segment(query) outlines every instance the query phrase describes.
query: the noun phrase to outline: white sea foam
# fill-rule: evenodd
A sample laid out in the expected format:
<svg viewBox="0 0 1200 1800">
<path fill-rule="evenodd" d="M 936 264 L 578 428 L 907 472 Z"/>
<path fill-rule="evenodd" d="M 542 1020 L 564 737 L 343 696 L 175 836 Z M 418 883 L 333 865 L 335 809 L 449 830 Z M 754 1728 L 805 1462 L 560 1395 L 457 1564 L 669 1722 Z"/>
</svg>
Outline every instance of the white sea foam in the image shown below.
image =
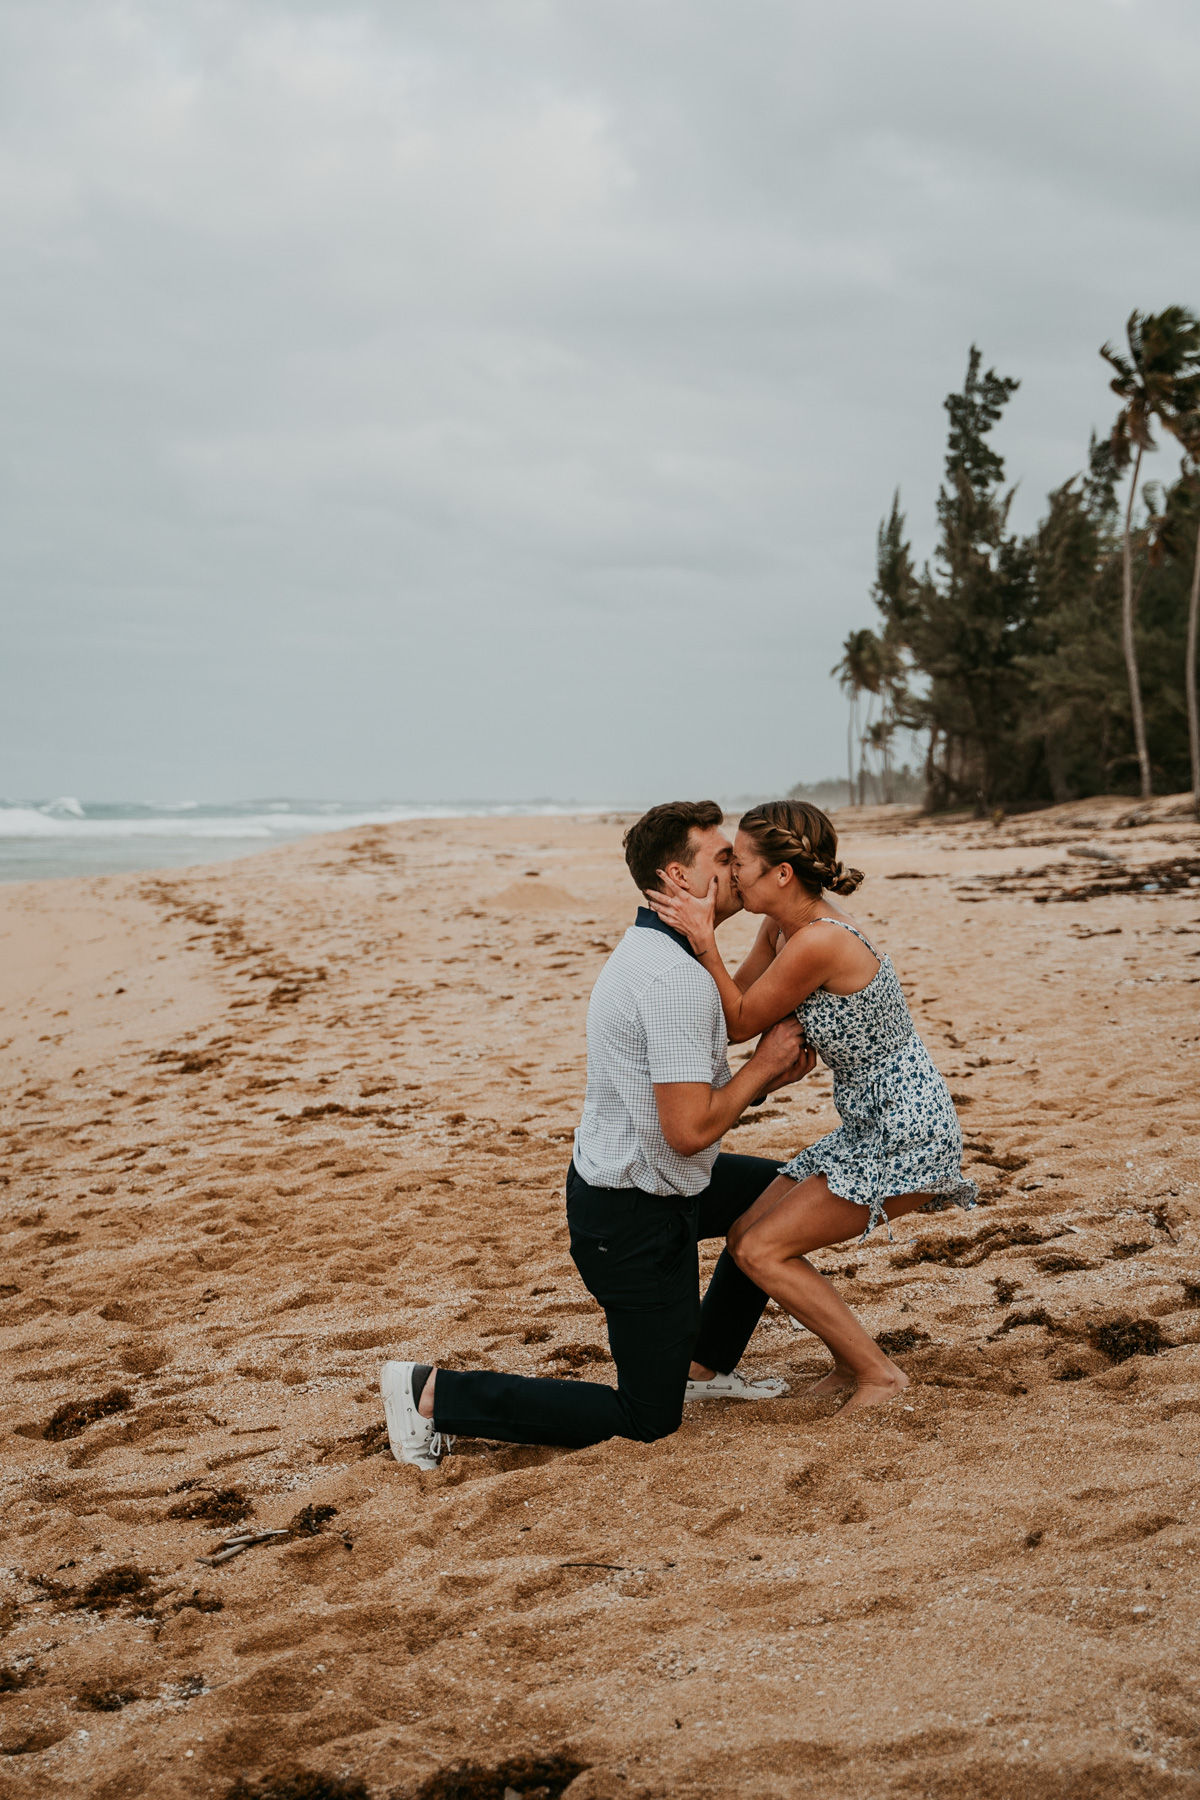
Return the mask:
<svg viewBox="0 0 1200 1800">
<path fill-rule="evenodd" d="M 222 860 L 313 834 L 406 820 L 502 816 L 555 816 L 599 813 L 611 809 L 551 802 L 428 804 L 382 802 L 377 804 L 276 799 L 220 805 L 188 800 L 165 803 L 82 803 L 71 796 L 44 801 L 0 801 L 0 882 L 125 872 Z"/>
<path fill-rule="evenodd" d="M 142 838 L 271 839 L 409 820 L 487 816 L 555 816 L 603 812 L 607 808 L 553 803 L 506 804 L 464 803 L 456 805 L 383 804 L 374 807 L 335 802 L 261 802 L 227 807 L 202 805 L 194 801 L 155 806 L 125 803 L 81 806 L 77 800 L 62 799 L 42 803 L 0 802 L 0 838 L 97 840 Z"/>
</svg>

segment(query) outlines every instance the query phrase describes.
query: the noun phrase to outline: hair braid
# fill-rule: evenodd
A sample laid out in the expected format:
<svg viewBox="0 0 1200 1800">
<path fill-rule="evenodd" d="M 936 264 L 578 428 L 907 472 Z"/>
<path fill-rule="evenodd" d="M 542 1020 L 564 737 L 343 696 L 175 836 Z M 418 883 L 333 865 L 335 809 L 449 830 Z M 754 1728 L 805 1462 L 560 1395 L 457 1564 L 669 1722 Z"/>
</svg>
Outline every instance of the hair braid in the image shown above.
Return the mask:
<svg viewBox="0 0 1200 1800">
<path fill-rule="evenodd" d="M 838 836 L 829 818 L 821 809 L 800 801 L 788 800 L 763 803 L 747 812 L 739 822 L 739 828 L 747 833 L 770 868 L 787 862 L 803 885 L 816 896 L 825 889 L 844 896 L 854 893 L 864 879 L 863 872 L 846 866 L 837 857 Z"/>
</svg>

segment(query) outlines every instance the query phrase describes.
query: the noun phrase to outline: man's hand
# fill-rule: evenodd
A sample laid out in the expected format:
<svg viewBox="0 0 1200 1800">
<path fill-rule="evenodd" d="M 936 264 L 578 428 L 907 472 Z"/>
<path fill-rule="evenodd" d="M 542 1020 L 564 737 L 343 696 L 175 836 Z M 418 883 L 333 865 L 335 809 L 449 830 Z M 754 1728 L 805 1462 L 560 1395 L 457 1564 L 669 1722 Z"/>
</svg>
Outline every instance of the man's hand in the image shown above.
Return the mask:
<svg viewBox="0 0 1200 1800">
<path fill-rule="evenodd" d="M 676 882 L 664 871 L 659 870 L 658 875 L 662 885 L 662 890 L 647 890 L 646 898 L 651 909 L 670 927 L 685 934 L 698 956 L 715 947 L 715 916 L 719 881 L 714 874 L 705 896 L 694 895 Z"/>
<path fill-rule="evenodd" d="M 790 1016 L 775 1024 L 763 1034 L 747 1066 L 755 1068 L 772 1087 L 783 1085 L 781 1078 L 785 1072 L 800 1062 L 806 1053 L 806 1039 L 803 1027 L 795 1016 Z M 811 1059 L 804 1071 L 805 1075 L 813 1065 Z"/>
<path fill-rule="evenodd" d="M 790 1067 L 770 1081 L 763 1091 L 764 1096 L 803 1079 L 816 1067 L 817 1057 L 816 1053 L 806 1042 L 802 1047 L 796 1060 Z"/>
<path fill-rule="evenodd" d="M 681 1155 L 691 1156 L 717 1141 L 755 1099 L 803 1077 L 814 1067 L 815 1055 L 806 1045 L 802 1027 L 793 1016 L 766 1031 L 753 1055 L 725 1087 L 714 1089 L 702 1083 L 655 1084 L 654 1090 L 661 1128 L 667 1143 Z"/>
</svg>

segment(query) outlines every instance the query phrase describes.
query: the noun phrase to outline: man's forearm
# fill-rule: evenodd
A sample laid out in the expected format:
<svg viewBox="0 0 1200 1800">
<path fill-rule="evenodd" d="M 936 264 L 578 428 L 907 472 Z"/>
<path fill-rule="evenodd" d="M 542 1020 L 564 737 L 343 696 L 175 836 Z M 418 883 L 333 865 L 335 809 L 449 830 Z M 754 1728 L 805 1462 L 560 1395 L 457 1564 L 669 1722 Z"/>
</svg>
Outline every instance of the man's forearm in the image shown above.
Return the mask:
<svg viewBox="0 0 1200 1800">
<path fill-rule="evenodd" d="M 755 1059 L 751 1058 L 725 1087 L 711 1089 L 708 1114 L 701 1127 L 701 1141 L 696 1144 L 696 1150 L 708 1148 L 720 1138 L 742 1115 L 745 1110 L 764 1092 L 772 1076 L 755 1066 Z"/>
</svg>

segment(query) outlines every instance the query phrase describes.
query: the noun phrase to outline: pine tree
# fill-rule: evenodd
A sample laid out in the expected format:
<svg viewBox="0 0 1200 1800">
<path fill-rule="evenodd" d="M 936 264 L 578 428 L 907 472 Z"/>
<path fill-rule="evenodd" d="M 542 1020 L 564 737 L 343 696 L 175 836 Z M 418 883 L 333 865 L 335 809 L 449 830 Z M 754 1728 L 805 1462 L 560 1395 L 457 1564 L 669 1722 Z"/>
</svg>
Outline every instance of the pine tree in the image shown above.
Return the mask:
<svg viewBox="0 0 1200 1800">
<path fill-rule="evenodd" d="M 916 709 L 930 734 L 926 766 L 927 804 L 934 808 L 969 801 L 982 813 L 1020 787 L 1019 685 L 1014 662 L 1027 609 L 1031 561 L 1027 548 L 1007 531 L 1011 495 L 1003 494 L 1004 463 L 988 439 L 1018 383 L 991 370 L 981 374 L 982 353 L 972 345 L 962 392 L 948 395 L 945 406 L 950 418 L 944 481 L 938 496 L 939 539 L 933 573 L 927 567 L 906 592 L 890 593 L 891 576 L 881 582 L 886 617 L 915 664 L 928 677 L 928 688 Z M 886 524 L 879 541 L 892 548 Z"/>
</svg>

